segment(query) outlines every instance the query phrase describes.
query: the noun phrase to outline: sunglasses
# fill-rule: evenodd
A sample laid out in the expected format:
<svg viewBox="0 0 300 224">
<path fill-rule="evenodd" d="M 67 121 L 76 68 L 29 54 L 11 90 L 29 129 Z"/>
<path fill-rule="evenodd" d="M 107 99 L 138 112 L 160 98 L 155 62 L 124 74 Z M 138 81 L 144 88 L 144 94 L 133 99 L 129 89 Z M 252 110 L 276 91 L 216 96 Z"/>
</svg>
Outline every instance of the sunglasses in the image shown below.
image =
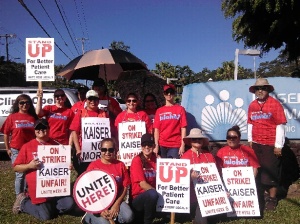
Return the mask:
<svg viewBox="0 0 300 224">
<path fill-rule="evenodd" d="M 255 86 L 255 91 L 262 90 L 263 91 L 267 91 L 268 89 L 268 87 L 266 86 L 257 86 L 256 88 Z"/>
<path fill-rule="evenodd" d="M 172 94 L 170 95 L 174 95 L 175 94 L 175 90 L 174 90 L 170 88 L 165 91 L 164 92 L 165 95 Z"/>
<path fill-rule="evenodd" d="M 48 130 L 45 128 L 36 128 L 35 130 L 39 132 L 42 131 L 42 132 L 46 132 Z"/>
<path fill-rule="evenodd" d="M 22 105 L 26 105 L 24 104 L 29 105 L 30 105 L 30 102 L 28 101 L 20 101 L 19 104 Z"/>
<path fill-rule="evenodd" d="M 202 138 L 191 138 L 191 141 L 198 141 L 202 140 Z"/>
<path fill-rule="evenodd" d="M 228 140 L 237 140 L 238 138 L 238 136 L 229 136 L 229 135 L 225 138 Z"/>
<path fill-rule="evenodd" d="M 108 151 L 109 153 L 113 153 L 115 149 L 113 148 L 101 148 L 101 152 L 103 152 L 104 153 Z"/>
<path fill-rule="evenodd" d="M 146 147 L 147 146 L 151 148 L 152 146 L 153 148 L 155 144 L 151 142 L 146 142 L 141 144 L 142 147 Z"/>
<path fill-rule="evenodd" d="M 130 102 L 134 103 L 137 103 L 137 100 L 136 99 L 132 100 L 128 99 L 127 101 L 126 99 L 126 103 L 132 103 Z"/>
<path fill-rule="evenodd" d="M 145 100 L 145 103 L 154 102 L 156 101 L 154 100 Z"/>
<path fill-rule="evenodd" d="M 97 97 L 88 97 L 87 100 L 92 101 L 99 101 L 99 98 Z"/>
<path fill-rule="evenodd" d="M 54 96 L 55 98 L 64 97 L 66 95 L 64 94 L 55 94 Z"/>
</svg>

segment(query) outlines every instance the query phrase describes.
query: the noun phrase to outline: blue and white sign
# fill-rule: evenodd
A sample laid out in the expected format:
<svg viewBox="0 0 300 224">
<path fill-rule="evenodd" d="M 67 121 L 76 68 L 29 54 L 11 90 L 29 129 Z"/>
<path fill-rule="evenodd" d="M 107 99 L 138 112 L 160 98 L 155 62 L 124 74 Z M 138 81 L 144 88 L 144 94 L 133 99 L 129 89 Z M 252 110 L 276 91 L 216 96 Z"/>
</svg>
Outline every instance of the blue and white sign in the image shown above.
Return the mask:
<svg viewBox="0 0 300 224">
<path fill-rule="evenodd" d="M 247 113 L 249 104 L 255 99 L 255 95 L 249 92 L 249 87 L 255 84 L 256 79 L 245 79 L 243 80 L 227 81 L 211 82 L 191 84 L 184 87 L 182 97 L 182 106 L 186 108 L 188 123 L 188 130 L 196 127 L 202 129 L 212 141 L 225 140 L 226 138 L 226 131 L 231 127 L 235 125 L 239 125 L 242 136 L 240 137 L 245 140 L 247 139 Z M 270 85 L 273 85 L 275 90 L 270 95 L 277 99 L 282 103 L 287 120 L 286 130 L 286 134 L 289 139 L 300 139 L 299 130 L 300 132 L 300 78 L 282 77 L 273 77 L 271 78 L 267 78 Z"/>
</svg>

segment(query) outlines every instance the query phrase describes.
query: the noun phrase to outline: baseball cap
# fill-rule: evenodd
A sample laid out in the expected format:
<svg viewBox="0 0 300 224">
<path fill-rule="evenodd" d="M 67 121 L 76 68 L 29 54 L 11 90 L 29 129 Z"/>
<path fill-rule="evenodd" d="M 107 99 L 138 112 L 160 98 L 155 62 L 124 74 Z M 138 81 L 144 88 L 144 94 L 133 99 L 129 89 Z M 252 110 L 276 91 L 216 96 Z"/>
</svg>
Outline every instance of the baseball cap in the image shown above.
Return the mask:
<svg viewBox="0 0 300 224">
<path fill-rule="evenodd" d="M 147 142 L 148 143 L 154 144 L 154 139 L 153 135 L 147 133 L 143 135 L 142 134 L 141 141 L 141 145 L 142 145 Z"/>
<path fill-rule="evenodd" d="M 94 90 L 89 90 L 86 94 L 86 98 L 93 97 L 99 97 L 98 93 Z"/>
<path fill-rule="evenodd" d="M 176 91 L 176 89 L 174 85 L 172 84 L 165 84 L 163 88 L 164 92 L 165 91 L 171 88 L 172 89 L 175 91 Z"/>
<path fill-rule="evenodd" d="M 47 120 L 45 119 L 40 119 L 36 120 L 34 124 L 34 128 L 37 129 L 37 128 L 42 126 L 48 129 L 49 128 L 49 124 Z"/>
</svg>

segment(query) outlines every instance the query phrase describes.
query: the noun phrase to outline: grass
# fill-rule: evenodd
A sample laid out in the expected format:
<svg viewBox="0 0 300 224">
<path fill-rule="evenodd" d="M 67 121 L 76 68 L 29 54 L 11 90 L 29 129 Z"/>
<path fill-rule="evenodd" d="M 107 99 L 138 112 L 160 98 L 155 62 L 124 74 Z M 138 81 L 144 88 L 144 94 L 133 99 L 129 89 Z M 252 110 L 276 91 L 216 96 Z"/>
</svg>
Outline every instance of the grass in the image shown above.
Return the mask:
<svg viewBox="0 0 300 224">
<path fill-rule="evenodd" d="M 24 223 L 37 224 L 42 222 L 27 214 L 22 214 L 14 215 L 12 212 L 12 206 L 14 202 L 15 198 L 14 187 L 14 173 L 11 168 L 10 161 L 5 160 L 6 158 L 4 155 L 0 154 L 0 215 L 0 224 L 26 224 Z M 300 224 L 300 196 L 294 196 L 296 197 L 287 198 L 280 201 L 276 211 L 274 212 L 265 212 L 263 219 L 239 219 L 235 220 L 221 219 L 216 217 L 212 217 L 209 223 L 215 223 L 222 224 L 224 223 L 231 224 Z M 64 215 L 59 217 L 52 220 L 47 221 L 43 222 L 48 224 L 80 223 L 82 213 L 78 212 L 74 212 L 75 215 Z M 191 224 L 189 217 L 186 215 L 180 214 L 176 214 L 175 219 L 177 223 Z M 156 218 L 154 223 L 157 224 L 169 223 L 169 219 L 166 217 L 160 217 L 166 213 L 161 213 L 158 218 Z"/>
</svg>

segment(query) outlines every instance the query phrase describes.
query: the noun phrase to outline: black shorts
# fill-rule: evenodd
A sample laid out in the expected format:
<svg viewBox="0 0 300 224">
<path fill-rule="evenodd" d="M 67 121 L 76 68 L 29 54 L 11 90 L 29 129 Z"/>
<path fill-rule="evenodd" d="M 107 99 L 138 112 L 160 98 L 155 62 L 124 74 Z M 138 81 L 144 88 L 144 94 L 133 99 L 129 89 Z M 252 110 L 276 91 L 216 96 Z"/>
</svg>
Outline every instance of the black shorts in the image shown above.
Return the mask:
<svg viewBox="0 0 300 224">
<path fill-rule="evenodd" d="M 274 151 L 274 146 L 264 145 L 254 143 L 253 142 L 252 147 L 259 161 L 261 167 L 259 169 L 259 173 L 258 177 L 261 179 L 257 181 L 260 181 L 263 185 L 274 186 L 278 186 L 280 181 L 281 167 L 281 161 L 280 157 L 275 156 Z"/>
</svg>

